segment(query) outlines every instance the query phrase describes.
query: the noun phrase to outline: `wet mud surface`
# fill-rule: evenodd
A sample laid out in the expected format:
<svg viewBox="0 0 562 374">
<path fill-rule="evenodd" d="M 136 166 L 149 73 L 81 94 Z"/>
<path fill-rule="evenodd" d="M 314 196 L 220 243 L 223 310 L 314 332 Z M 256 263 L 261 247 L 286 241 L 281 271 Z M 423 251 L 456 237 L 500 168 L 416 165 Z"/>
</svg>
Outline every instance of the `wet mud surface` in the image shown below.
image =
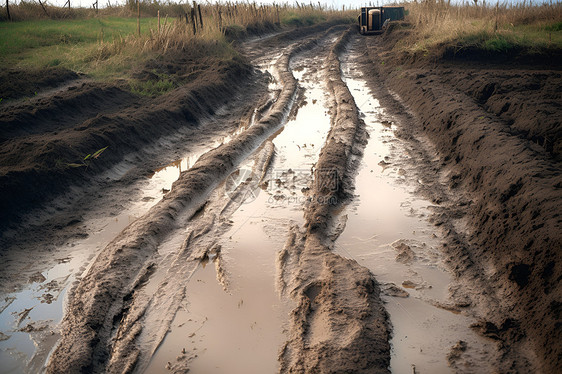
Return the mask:
<svg viewBox="0 0 562 374">
<path fill-rule="evenodd" d="M 431 174 L 449 184 L 446 188 L 436 188 L 435 183 L 422 192 L 440 205 L 430 219 L 443 230 L 448 242 L 442 249 L 461 286 L 454 293 L 466 300 L 463 305 L 471 305 L 480 321 L 473 325 L 474 330 L 496 342 L 495 363 L 499 370 L 556 372 L 560 364 L 560 328 L 560 291 L 561 221 L 559 213 L 562 194 L 560 187 L 560 162 L 558 152 L 561 113 L 559 103 L 560 71 L 552 65 L 547 67 L 518 64 L 499 65 L 445 60 L 430 64 L 393 62 L 388 51 L 397 38 L 391 33 L 378 40 L 363 40 L 367 58 L 375 68 L 376 87 L 385 82 L 381 94 L 384 104 L 403 108 L 419 121 L 420 126 L 405 128 L 404 139 L 421 132 L 434 144 L 436 156 Z M 541 132 L 545 138 L 536 137 Z"/>
<path fill-rule="evenodd" d="M 21 175 L 6 185 L 6 213 L 42 181 L 46 189 L 17 214 L 3 219 L 0 320 L 0 372 L 214 373 L 311 372 L 417 373 L 554 371 L 559 313 L 560 202 L 556 72 L 489 72 L 494 78 L 480 76 L 476 70 L 405 68 L 376 64 L 390 39 L 360 37 L 353 28 L 338 24 L 303 28 L 250 40 L 238 46 L 247 58 L 224 69 L 212 69 L 162 98 L 137 98 L 118 86 L 109 87 L 85 81 L 24 101 L 14 100 L 2 106 L 4 176 Z M 87 151 L 80 143 L 102 148 L 109 138 L 131 135 L 129 146 L 85 170 L 76 167 L 74 178 L 41 175 L 45 162 L 66 152 L 60 144 L 74 144 L 77 155 Z M 50 147 L 20 160 L 15 157 L 19 150 L 49 138 Z M 499 158 L 475 154 L 475 149 L 494 150 Z M 157 133 L 148 126 L 153 121 L 163 122 Z M 516 89 L 518 76 L 531 84 Z M 59 177 L 62 186 L 49 188 Z M 115 140 L 107 150 L 123 145 Z M 554 79 L 545 84 L 541 73 Z"/>
</svg>

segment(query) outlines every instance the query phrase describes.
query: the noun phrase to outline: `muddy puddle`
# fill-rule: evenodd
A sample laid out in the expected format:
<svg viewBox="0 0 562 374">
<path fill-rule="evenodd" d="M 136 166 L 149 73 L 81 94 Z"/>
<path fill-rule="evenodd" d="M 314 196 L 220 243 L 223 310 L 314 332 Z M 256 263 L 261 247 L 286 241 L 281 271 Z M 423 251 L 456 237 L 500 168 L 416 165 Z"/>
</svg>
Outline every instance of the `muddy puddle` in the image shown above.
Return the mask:
<svg viewBox="0 0 562 374">
<path fill-rule="evenodd" d="M 88 221 L 84 225 L 84 234 L 86 238 L 68 242 L 66 246 L 56 251 L 56 265 L 34 274 L 29 280 L 29 285 L 19 292 L 2 295 L 2 303 L 0 307 L 0 331 L 7 339 L 0 341 L 0 373 L 39 372 L 43 366 L 49 353 L 58 339 L 57 326 L 63 316 L 64 298 L 69 288 L 84 274 L 95 255 L 140 214 L 149 209 L 153 203 L 144 201 L 131 207 L 117 216 Z"/>
<path fill-rule="evenodd" d="M 346 61 L 342 64 L 343 76 L 361 112 L 370 136 L 356 181 L 355 200 L 346 210 L 347 220 L 346 228 L 336 243 L 336 251 L 341 255 L 354 259 L 371 270 L 381 286 L 393 329 L 391 361 L 391 372 L 396 373 L 447 373 L 455 371 L 449 364 L 449 358 L 454 358 L 456 367 L 467 372 L 487 372 L 490 368 L 486 366 L 486 352 L 490 350 L 489 343 L 475 334 L 468 326 L 475 321 L 460 314 L 448 306 L 453 305 L 448 289 L 452 281 L 450 274 L 444 269 L 439 251 L 440 239 L 432 226 L 424 218 L 430 214 L 432 204 L 415 195 L 416 184 L 421 183 L 414 172 L 416 160 L 411 160 L 406 149 L 394 135 L 396 126 L 392 118 L 372 95 L 353 64 Z M 451 354 L 454 345 L 461 347 Z"/>
<path fill-rule="evenodd" d="M 312 176 L 312 169 L 330 126 L 322 74 L 305 66 L 305 61 L 298 60 L 291 65 L 294 74 L 304 89 L 305 100 L 300 103 L 296 116 L 292 116 L 282 128 L 268 139 L 275 147 L 274 157 L 262 184 L 250 194 L 245 195 L 245 200 L 229 218 L 231 226 L 217 242 L 221 257 L 210 256 L 209 262 L 202 263 L 189 279 L 182 304 L 171 324 L 170 330 L 145 369 L 139 371 L 147 373 L 163 373 L 180 361 L 189 360 L 188 366 L 193 372 L 220 373 L 277 372 L 279 349 L 286 340 L 285 323 L 292 306 L 286 300 L 282 300 L 276 287 L 277 272 L 276 261 L 278 251 L 284 246 L 290 223 L 302 221 L 303 190 L 308 186 Z M 252 169 L 252 162 L 246 161 L 237 175 Z M 226 182 L 216 189 L 228 195 L 228 177 Z M 271 69 L 273 65 L 267 62 L 262 68 Z"/>
<path fill-rule="evenodd" d="M 229 141 L 243 129 L 239 129 L 231 134 L 210 139 L 193 148 L 186 156 L 156 170 L 150 178 L 131 187 L 138 197 L 127 206 L 117 215 L 87 220 L 81 225 L 82 233 L 55 251 L 56 264 L 45 268 L 32 275 L 25 286 L 20 291 L 0 295 L 0 373 L 31 373 L 40 372 L 58 339 L 57 325 L 62 319 L 66 294 L 88 269 L 96 255 L 126 227 L 132 222 L 145 213 L 154 205 L 170 190 L 172 183 L 178 179 L 180 172 L 190 168 L 200 156 L 209 150 Z M 118 179 L 126 173 L 128 169 L 125 161 L 109 171 L 104 176 L 110 179 Z"/>
</svg>

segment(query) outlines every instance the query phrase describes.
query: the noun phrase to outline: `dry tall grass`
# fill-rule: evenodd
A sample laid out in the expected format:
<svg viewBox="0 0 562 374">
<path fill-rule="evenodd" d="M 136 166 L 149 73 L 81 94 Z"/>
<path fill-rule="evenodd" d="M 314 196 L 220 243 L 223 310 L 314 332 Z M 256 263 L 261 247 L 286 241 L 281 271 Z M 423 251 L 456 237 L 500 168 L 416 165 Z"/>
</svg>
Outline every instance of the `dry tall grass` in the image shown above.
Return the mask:
<svg viewBox="0 0 562 374">
<path fill-rule="evenodd" d="M 68 8 L 51 6 L 43 1 L 43 5 L 30 0 L 22 0 L 17 4 L 10 5 L 10 12 L 12 20 L 59 19 L 66 19 L 115 16 L 120 17 L 136 17 L 139 6 L 141 17 L 160 17 L 159 26 L 142 35 L 126 35 L 109 42 L 99 41 L 99 48 L 94 54 L 100 61 L 111 55 L 121 53 L 128 47 L 135 48 L 139 51 L 156 51 L 165 52 L 170 49 L 182 49 L 192 45 L 195 40 L 216 44 L 226 37 L 230 40 L 242 37 L 247 33 L 258 34 L 270 31 L 281 25 L 297 26 L 308 25 L 335 17 L 347 18 L 351 21 L 355 16 L 355 11 L 342 11 L 321 5 L 321 3 L 304 5 L 297 2 L 293 5 L 281 4 L 264 5 L 253 2 L 240 3 L 224 2 L 199 4 L 195 1 L 182 3 L 168 1 L 142 0 L 138 5 L 136 0 L 128 0 L 124 5 L 114 6 L 109 2 L 107 7 L 98 10 L 91 8 Z M 0 12 L 6 21 L 5 7 L 0 7 Z"/>
<path fill-rule="evenodd" d="M 100 49 L 104 51 L 101 55 L 106 55 L 118 53 L 125 47 L 130 46 L 142 51 L 155 51 L 164 53 L 171 49 L 193 49 L 196 44 L 198 48 L 204 47 L 214 49 L 218 45 L 224 45 L 224 42 L 242 37 L 247 34 L 260 34 L 272 31 L 282 25 L 295 26 L 309 25 L 322 21 L 338 18 L 347 19 L 352 22 L 357 12 L 352 10 L 343 11 L 312 4 L 305 6 L 299 4 L 292 6 L 287 4 L 259 5 L 255 3 L 235 3 L 231 2 L 201 5 L 193 1 L 193 4 L 183 4 L 180 9 L 174 6 L 173 10 L 176 17 L 171 17 L 164 11 L 157 10 L 155 14 L 160 15 L 159 27 L 150 30 L 150 34 L 142 35 L 130 35 L 124 38 L 100 45 Z"/>
<path fill-rule="evenodd" d="M 559 1 L 541 4 L 534 4 L 528 1 L 516 4 L 505 2 L 488 3 L 484 1 L 465 1 L 461 4 L 455 4 L 448 0 L 426 0 L 420 2 L 416 1 L 403 4 L 409 12 L 406 19 L 413 27 L 414 31 L 406 38 L 398 43 L 396 47 L 411 51 L 428 51 L 439 46 L 457 44 L 461 48 L 468 46 L 475 46 L 491 50 L 500 50 L 521 46 L 530 48 L 535 47 L 562 47 L 562 35 L 560 31 L 560 22 L 562 22 L 562 3 Z"/>
<path fill-rule="evenodd" d="M 57 44 L 55 35 L 51 35 L 48 43 L 41 43 L 42 34 L 32 33 L 37 43 L 24 50 L 14 49 L 16 56 L 0 56 L 15 63 L 22 68 L 52 66 L 60 66 L 93 75 L 101 79 L 124 76 L 136 65 L 174 50 L 187 51 L 190 59 L 210 58 L 214 61 L 234 59 L 237 53 L 230 43 L 248 35 L 262 35 L 284 26 L 298 27 L 341 17 L 352 23 L 358 11 L 342 11 L 313 4 L 303 5 L 298 2 L 294 5 L 282 4 L 260 5 L 255 2 L 238 3 L 230 2 L 197 4 L 194 0 L 184 3 L 160 2 L 153 0 L 140 0 L 140 11 L 142 19 L 159 15 L 158 23 L 152 17 L 150 22 L 143 22 L 141 35 L 136 32 L 130 32 L 130 26 L 138 14 L 136 0 L 128 0 L 127 4 L 99 9 L 70 9 L 45 5 L 45 11 L 38 3 L 24 0 L 9 8 L 13 19 L 27 20 L 27 27 L 34 28 L 33 20 L 56 19 L 56 21 L 42 21 L 41 26 L 49 29 L 51 34 L 61 31 L 61 42 Z M 78 35 L 80 27 L 89 28 L 90 18 L 99 18 L 102 29 L 98 41 L 83 40 L 77 35 L 66 42 L 66 27 L 72 27 L 73 33 Z M 110 30 L 112 25 L 126 17 L 129 33 L 113 32 L 110 37 L 104 37 L 104 24 Z M 15 26 L 19 23 L 5 21 L 2 27 L 9 30 L 11 24 Z M 33 53 L 32 48 L 36 48 L 37 53 Z M 0 7 L 0 14 L 5 14 Z M 147 24 L 154 25 L 148 29 Z"/>
</svg>

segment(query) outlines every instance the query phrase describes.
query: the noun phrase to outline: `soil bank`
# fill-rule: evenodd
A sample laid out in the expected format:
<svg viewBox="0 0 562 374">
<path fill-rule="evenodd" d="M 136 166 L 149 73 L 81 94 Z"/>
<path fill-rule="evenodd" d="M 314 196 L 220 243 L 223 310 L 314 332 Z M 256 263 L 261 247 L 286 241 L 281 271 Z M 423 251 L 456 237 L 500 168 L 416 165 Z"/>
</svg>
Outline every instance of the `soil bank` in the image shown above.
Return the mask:
<svg viewBox="0 0 562 374">
<path fill-rule="evenodd" d="M 430 59 L 396 53 L 391 49 L 403 34 L 412 31 L 399 27 L 392 27 L 382 36 L 364 38 L 366 76 L 372 76 L 372 89 L 386 92 L 386 101 L 400 105 L 418 119 L 414 127 L 401 131 L 404 138 L 416 133 L 425 134 L 435 145 L 438 155 L 435 166 L 435 175 L 448 175 L 450 200 L 436 202 L 442 209 L 437 210 L 431 220 L 445 231 L 449 240 L 443 249 L 454 273 L 466 287 L 456 291 L 458 298 L 465 300 L 459 306 L 474 307 L 482 321 L 472 327 L 497 342 L 498 369 L 503 372 L 537 371 L 554 374 L 562 365 L 561 327 L 562 293 L 560 286 L 562 275 L 562 235 L 560 211 L 562 204 L 561 152 L 562 116 L 562 71 L 548 59 L 529 65 L 517 61 L 517 56 L 485 62 L 481 55 L 444 56 Z M 457 229 L 454 222 L 466 224 L 466 234 Z M 431 185 L 425 187 L 425 193 L 432 198 Z"/>
</svg>

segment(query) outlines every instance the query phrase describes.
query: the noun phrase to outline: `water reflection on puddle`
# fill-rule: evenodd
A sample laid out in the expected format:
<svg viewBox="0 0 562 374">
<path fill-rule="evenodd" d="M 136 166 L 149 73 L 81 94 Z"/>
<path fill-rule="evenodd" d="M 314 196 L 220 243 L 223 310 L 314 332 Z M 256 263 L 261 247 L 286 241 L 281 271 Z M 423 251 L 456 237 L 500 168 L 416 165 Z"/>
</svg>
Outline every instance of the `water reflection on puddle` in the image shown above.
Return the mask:
<svg viewBox="0 0 562 374">
<path fill-rule="evenodd" d="M 57 264 L 48 269 L 34 274 L 29 280 L 29 286 L 18 292 L 3 295 L 0 304 L 0 354 L 0 373 L 40 372 L 48 355 L 58 339 L 57 323 L 62 319 L 65 295 L 74 282 L 87 270 L 87 266 L 98 252 L 106 245 L 123 229 L 136 218 L 136 214 L 148 209 L 152 202 L 143 202 L 117 216 L 93 220 L 86 222 L 84 231 L 89 233 L 86 238 L 72 240 L 55 252 Z"/>
<path fill-rule="evenodd" d="M 409 174 L 408 167 L 413 165 L 403 147 L 394 137 L 395 127 L 377 100 L 373 98 L 360 75 L 351 64 L 344 64 L 342 70 L 347 84 L 365 120 L 370 137 L 356 181 L 356 199 L 347 210 L 348 219 L 345 230 L 337 241 L 337 250 L 340 254 L 354 259 L 371 270 L 387 294 L 384 298 L 393 328 L 391 363 L 391 372 L 396 373 L 448 373 L 454 370 L 448 366 L 447 355 L 452 347 L 460 340 L 467 342 L 473 361 L 471 371 L 487 370 L 485 362 L 486 343 L 468 327 L 473 322 L 469 318 L 435 306 L 439 303 L 448 304 L 448 287 L 452 279 L 441 266 L 440 243 L 432 227 L 423 217 L 428 215 L 431 203 L 414 196 L 415 177 Z"/>
<path fill-rule="evenodd" d="M 241 127 L 235 132 L 229 135 L 220 138 L 207 144 L 201 145 L 190 151 L 187 155 L 164 166 L 155 170 L 154 174 L 150 178 L 150 184 L 152 187 L 147 187 L 145 194 L 149 195 L 153 192 L 155 188 L 160 188 L 160 191 L 167 192 L 171 189 L 172 184 L 179 178 L 181 172 L 183 172 L 191 168 L 201 156 L 210 150 L 229 142 L 237 135 L 245 129 Z"/>
</svg>

